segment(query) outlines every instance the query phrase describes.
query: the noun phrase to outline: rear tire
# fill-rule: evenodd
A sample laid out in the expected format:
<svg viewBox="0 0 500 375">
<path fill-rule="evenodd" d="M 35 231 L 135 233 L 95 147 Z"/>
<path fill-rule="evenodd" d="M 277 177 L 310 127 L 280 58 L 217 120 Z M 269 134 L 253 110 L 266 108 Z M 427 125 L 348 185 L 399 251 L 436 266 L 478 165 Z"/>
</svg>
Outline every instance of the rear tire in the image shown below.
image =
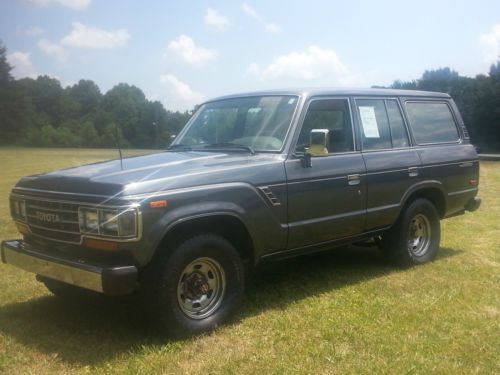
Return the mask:
<svg viewBox="0 0 500 375">
<path fill-rule="evenodd" d="M 430 261 L 434 259 L 439 249 L 440 239 L 440 218 L 434 205 L 427 199 L 419 198 L 410 203 L 401 215 L 394 227 L 392 228 L 382 236 L 381 246 L 387 258 L 394 264 L 405 267 L 422 264 Z"/>
<path fill-rule="evenodd" d="M 155 260 L 154 268 L 145 278 L 143 286 L 143 292 L 146 297 L 155 321 L 163 331 L 176 337 L 184 337 L 200 334 L 214 329 L 226 321 L 240 304 L 244 287 L 244 269 L 239 254 L 231 243 L 221 236 L 210 234 L 200 234 L 181 242 L 169 254 L 160 259 Z"/>
</svg>

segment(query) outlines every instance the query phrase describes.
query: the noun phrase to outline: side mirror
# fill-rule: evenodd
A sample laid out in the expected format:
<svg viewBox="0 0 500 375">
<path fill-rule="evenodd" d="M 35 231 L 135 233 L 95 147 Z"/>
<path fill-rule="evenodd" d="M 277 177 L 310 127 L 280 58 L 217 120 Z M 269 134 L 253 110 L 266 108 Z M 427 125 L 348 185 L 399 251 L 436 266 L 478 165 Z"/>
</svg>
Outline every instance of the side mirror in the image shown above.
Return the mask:
<svg viewBox="0 0 500 375">
<path fill-rule="evenodd" d="M 174 140 L 175 140 L 176 136 L 176 134 L 172 134 L 171 136 L 170 134 L 169 141 L 169 142 L 167 146 L 171 145 Z"/>
<path fill-rule="evenodd" d="M 312 129 L 310 135 L 310 146 L 308 152 L 312 156 L 318 157 L 325 156 L 329 154 L 328 148 L 329 142 L 329 129 Z"/>
</svg>

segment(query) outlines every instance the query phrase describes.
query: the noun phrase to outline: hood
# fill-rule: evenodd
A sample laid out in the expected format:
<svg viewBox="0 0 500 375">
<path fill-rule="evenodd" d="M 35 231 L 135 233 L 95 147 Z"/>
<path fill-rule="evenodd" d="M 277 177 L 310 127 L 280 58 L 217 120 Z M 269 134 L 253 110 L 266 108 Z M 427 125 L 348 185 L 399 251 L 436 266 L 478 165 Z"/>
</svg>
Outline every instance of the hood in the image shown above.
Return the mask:
<svg viewBox="0 0 500 375">
<path fill-rule="evenodd" d="M 281 155 L 273 154 L 261 154 L 251 155 L 243 153 L 199 152 L 191 151 L 187 152 L 165 152 L 143 156 L 126 158 L 121 163 L 119 159 L 81 166 L 22 178 L 15 187 L 21 188 L 83 194 L 114 196 L 138 194 L 170 189 L 214 183 L 214 178 L 219 182 L 234 180 L 238 175 L 237 170 L 248 170 L 248 167 L 258 167 L 262 165 L 274 164 L 284 159 Z"/>
</svg>

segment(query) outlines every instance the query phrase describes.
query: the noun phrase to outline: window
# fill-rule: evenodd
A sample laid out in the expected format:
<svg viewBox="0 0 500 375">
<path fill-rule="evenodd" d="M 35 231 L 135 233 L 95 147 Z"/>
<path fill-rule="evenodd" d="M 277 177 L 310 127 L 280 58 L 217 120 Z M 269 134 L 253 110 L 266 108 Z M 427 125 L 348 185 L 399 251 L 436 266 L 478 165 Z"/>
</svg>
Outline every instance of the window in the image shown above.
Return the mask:
<svg viewBox="0 0 500 375">
<path fill-rule="evenodd" d="M 193 118 L 185 132 L 174 141 L 173 145 L 178 144 L 186 145 L 194 149 L 203 149 L 210 145 L 224 143 L 233 143 L 251 147 L 257 151 L 277 151 L 281 149 L 292 119 L 298 100 L 297 96 L 251 96 L 214 101 L 202 105 Z"/>
<path fill-rule="evenodd" d="M 363 146 L 363 150 L 379 150 L 384 149 L 408 147 L 409 143 L 404 121 L 397 101 L 393 99 L 362 99 L 356 101 L 360 121 Z"/>
<path fill-rule="evenodd" d="M 349 107 L 347 99 L 322 99 L 311 101 L 303 123 L 297 144 L 297 151 L 303 151 L 309 146 L 311 129 L 329 129 L 329 142 L 328 149 L 329 153 L 335 153 L 353 151 L 354 149 L 353 135 Z"/>
<path fill-rule="evenodd" d="M 386 100 L 385 102 L 389 120 L 393 148 L 400 148 L 409 146 L 409 141 L 406 127 L 401 113 L 400 108 L 396 100 Z"/>
<path fill-rule="evenodd" d="M 456 142 L 460 139 L 457 128 L 449 106 L 445 103 L 435 102 L 407 102 L 406 105 L 408 116 L 415 140 L 418 144 L 437 143 Z"/>
</svg>

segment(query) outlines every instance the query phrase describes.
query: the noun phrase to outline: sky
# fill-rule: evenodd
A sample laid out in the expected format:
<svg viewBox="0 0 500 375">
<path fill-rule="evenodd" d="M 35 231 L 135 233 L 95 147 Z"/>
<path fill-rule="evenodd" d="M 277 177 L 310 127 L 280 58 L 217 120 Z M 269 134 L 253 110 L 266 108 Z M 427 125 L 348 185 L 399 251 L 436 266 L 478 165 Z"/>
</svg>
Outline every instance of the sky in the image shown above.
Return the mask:
<svg viewBox="0 0 500 375">
<path fill-rule="evenodd" d="M 8 61 L 14 68 L 12 73 L 16 78 L 46 75 L 56 78 L 65 86 L 75 84 L 81 79 L 92 79 L 104 93 L 118 83 L 125 82 L 141 88 L 148 99 L 161 101 L 168 110 L 186 110 L 207 99 L 222 95 L 248 91 L 294 87 L 369 87 L 373 85 L 389 85 L 395 80 L 412 80 L 420 77 L 425 70 L 449 67 L 466 76 L 486 74 L 491 64 L 500 59 L 500 0 L 453 1 L 445 0 L 396 1 L 340 0 L 234 1 L 70 0 L 0 0 L 0 38 L 8 51 Z"/>
</svg>

